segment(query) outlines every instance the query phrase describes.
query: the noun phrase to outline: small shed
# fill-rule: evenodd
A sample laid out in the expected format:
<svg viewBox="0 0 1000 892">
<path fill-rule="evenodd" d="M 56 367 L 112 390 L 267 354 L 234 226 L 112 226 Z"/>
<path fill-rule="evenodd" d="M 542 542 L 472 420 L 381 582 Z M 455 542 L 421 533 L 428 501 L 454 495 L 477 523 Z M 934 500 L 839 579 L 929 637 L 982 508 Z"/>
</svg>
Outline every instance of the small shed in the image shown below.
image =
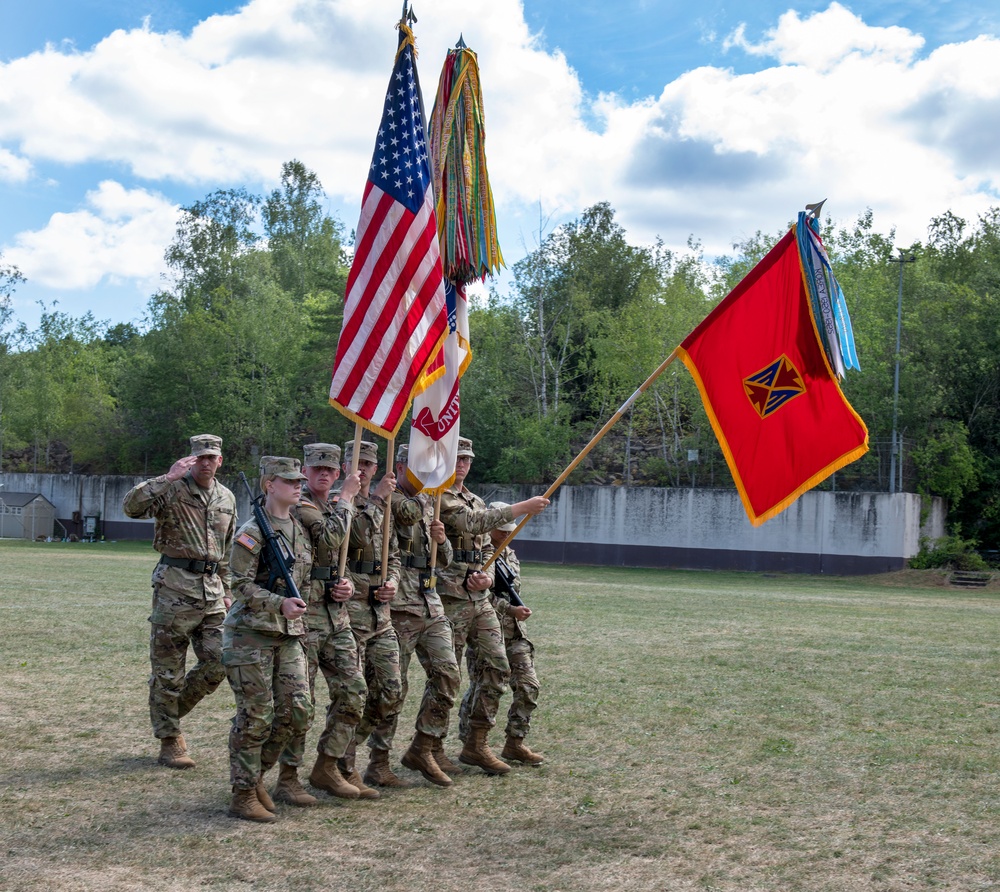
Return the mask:
<svg viewBox="0 0 1000 892">
<path fill-rule="evenodd" d="M 7 492 L 0 489 L 0 538 L 21 538 L 33 540 L 39 537 L 49 537 L 53 535 L 56 517 L 56 506 L 39 493 L 29 493 Z"/>
</svg>

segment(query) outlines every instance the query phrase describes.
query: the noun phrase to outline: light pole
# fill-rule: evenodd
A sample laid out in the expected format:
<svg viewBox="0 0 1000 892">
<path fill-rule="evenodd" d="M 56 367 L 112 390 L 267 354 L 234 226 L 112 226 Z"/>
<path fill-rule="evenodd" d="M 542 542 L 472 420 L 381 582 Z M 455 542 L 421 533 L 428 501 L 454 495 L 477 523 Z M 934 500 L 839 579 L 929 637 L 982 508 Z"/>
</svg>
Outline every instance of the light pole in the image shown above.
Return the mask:
<svg viewBox="0 0 1000 892">
<path fill-rule="evenodd" d="M 901 314 L 903 290 L 903 264 L 915 262 L 915 256 L 911 255 L 907 256 L 904 248 L 898 248 L 899 258 L 889 258 L 889 262 L 899 264 L 899 273 L 896 340 L 894 381 L 892 434 L 889 490 L 891 494 L 896 492 L 897 432 L 901 338 Z M 900 481 L 899 489 L 902 490 L 902 459 L 900 455 L 900 465 L 899 469 Z"/>
</svg>

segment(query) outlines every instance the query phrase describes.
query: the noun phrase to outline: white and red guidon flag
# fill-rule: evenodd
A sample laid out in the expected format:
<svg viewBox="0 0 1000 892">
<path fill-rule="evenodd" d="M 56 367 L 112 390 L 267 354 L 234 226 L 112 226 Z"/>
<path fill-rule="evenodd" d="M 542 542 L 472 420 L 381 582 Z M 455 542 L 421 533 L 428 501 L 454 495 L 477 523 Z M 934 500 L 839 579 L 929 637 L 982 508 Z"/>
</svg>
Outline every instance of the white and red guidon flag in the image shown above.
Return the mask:
<svg viewBox="0 0 1000 892">
<path fill-rule="evenodd" d="M 451 282 L 446 282 L 449 332 L 445 342 L 418 388 L 418 394 L 414 397 L 408 454 L 407 475 L 416 489 L 437 494 L 453 484 L 459 436 L 460 402 L 460 380 L 472 358 L 469 339 L 468 310 L 465 286 L 461 285 L 457 293 Z"/>
<path fill-rule="evenodd" d="M 393 437 L 406 417 L 415 388 L 447 334 L 446 299 L 437 233 L 421 95 L 414 62 L 413 32 L 403 25 L 362 205 L 354 255 L 346 290 L 343 324 L 333 368 L 329 402 L 359 424 L 386 437 Z"/>
</svg>

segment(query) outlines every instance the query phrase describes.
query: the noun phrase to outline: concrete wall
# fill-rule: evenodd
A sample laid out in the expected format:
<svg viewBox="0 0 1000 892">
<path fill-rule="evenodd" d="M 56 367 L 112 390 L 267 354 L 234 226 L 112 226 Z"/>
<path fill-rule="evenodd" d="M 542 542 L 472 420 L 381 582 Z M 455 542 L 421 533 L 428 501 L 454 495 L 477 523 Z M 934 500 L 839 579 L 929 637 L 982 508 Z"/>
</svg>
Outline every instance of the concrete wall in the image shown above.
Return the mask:
<svg viewBox="0 0 1000 892">
<path fill-rule="evenodd" d="M 847 574 L 887 572 L 901 568 L 919 549 L 920 537 L 939 538 L 945 534 L 945 503 L 933 499 L 924 527 L 920 527 L 921 499 L 913 494 L 809 492 L 776 518 L 757 528 L 751 527 L 735 491 L 638 487 L 562 486 L 548 511 L 528 523 L 517 538 L 517 551 L 523 559 L 560 563 Z M 29 474 L 4 474 L 0 480 L 10 491 L 39 492 L 56 505 L 58 518 L 72 534 L 83 535 L 83 517 L 99 515 L 105 538 L 152 539 L 152 521 L 132 521 L 121 512 L 122 498 L 142 477 Z M 514 502 L 543 491 L 540 487 L 477 484 L 472 488 L 487 499 Z M 240 520 L 250 517 L 246 494 L 230 480 L 223 479 L 236 494 Z"/>
</svg>

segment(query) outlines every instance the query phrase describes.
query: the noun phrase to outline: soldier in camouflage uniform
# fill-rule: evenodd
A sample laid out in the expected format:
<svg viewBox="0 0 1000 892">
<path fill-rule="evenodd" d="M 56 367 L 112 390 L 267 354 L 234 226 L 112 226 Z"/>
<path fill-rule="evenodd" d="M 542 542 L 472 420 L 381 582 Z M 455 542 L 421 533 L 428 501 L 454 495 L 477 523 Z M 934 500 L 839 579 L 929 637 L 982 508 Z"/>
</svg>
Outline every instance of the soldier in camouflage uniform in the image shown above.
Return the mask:
<svg viewBox="0 0 1000 892">
<path fill-rule="evenodd" d="M 360 493 L 355 497 L 356 512 L 352 523 L 348 554 L 347 571 L 356 591 L 348 604 L 351 627 L 357 641 L 368 689 L 362 718 L 357 727 L 355 739 L 340 763 L 342 773 L 356 786 L 360 783 L 360 798 L 379 798 L 379 791 L 366 785 L 385 786 L 392 784 L 386 773 L 393 777 L 388 761 L 389 744 L 377 730 L 390 724 L 400 711 L 402 704 L 402 690 L 398 639 L 391 623 L 390 604 L 397 592 L 400 575 L 400 557 L 394 529 L 390 526 L 388 558 L 384 583 L 382 563 L 384 517 L 396 485 L 395 475 L 389 470 L 372 492 L 372 479 L 377 470 L 377 445 L 363 440 L 360 445 L 358 472 L 361 483 Z M 363 777 L 359 776 L 355 764 L 356 745 L 369 738 L 370 760 Z M 344 472 L 349 472 L 353 457 L 354 442 L 349 440 L 344 449 Z"/>
<path fill-rule="evenodd" d="M 434 521 L 434 506 L 430 497 L 416 493 L 406 474 L 408 447 L 402 444 L 397 451 L 396 472 L 398 490 L 391 503 L 400 552 L 401 570 L 400 589 L 391 604 L 391 620 L 399 641 L 402 696 L 404 701 L 408 690 L 408 672 L 411 658 L 415 650 L 428 677 L 415 725 L 416 733 L 408 750 L 401 759 L 404 766 L 421 772 L 425 778 L 440 786 L 450 786 L 452 782 L 433 754 L 447 733 L 450 711 L 455 701 L 460 683 L 460 673 L 456 660 L 452 631 L 436 589 L 435 578 L 430 569 L 431 542 L 438 542 L 434 566 L 443 568 L 451 562 L 452 549 L 440 520 Z M 398 715 L 376 731 L 388 747 L 393 743 Z"/>
<path fill-rule="evenodd" d="M 346 605 L 354 592 L 350 580 L 338 578 L 339 551 L 354 514 L 353 499 L 361 487 L 357 475 L 350 475 L 342 486 L 339 501 L 330 500 L 330 489 L 340 475 L 340 446 L 314 442 L 304 447 L 303 471 L 308 481 L 303 486 L 299 504 L 290 511 L 308 531 L 312 543 L 313 559 L 309 588 L 301 593 L 308 602 L 306 646 L 311 700 L 315 708 L 315 684 L 318 671 L 322 670 L 330 695 L 324 730 L 318 741 L 318 757 L 309 780 L 313 785 L 342 798 L 358 798 L 358 789 L 341 776 L 336 763 L 346 752 L 361 716 L 366 690 Z M 272 794 L 273 799 L 298 806 L 313 806 L 318 801 L 304 789 L 298 779 L 297 770 L 303 761 L 306 736 L 305 731 L 295 734 L 281 755 L 278 783 Z"/>
<path fill-rule="evenodd" d="M 231 558 L 234 602 L 224 622 L 223 663 L 237 703 L 229 738 L 232 799 L 229 812 L 232 816 L 259 822 L 275 821 L 274 805 L 263 784 L 263 776 L 277 761 L 287 742 L 297 734 L 305 735 L 313 715 L 305 647 L 307 603 L 300 597 L 288 596 L 283 577 L 271 582 L 272 571 L 262 553 L 264 538 L 255 518 L 250 520 L 237 531 Z M 310 534 L 289 511 L 299 502 L 301 480 L 300 463 L 292 458 L 266 456 L 261 459 L 260 487 L 265 496 L 264 510 L 289 561 L 293 581 L 300 592 L 308 591 L 312 561 Z"/>
<path fill-rule="evenodd" d="M 460 762 L 478 766 L 489 774 L 506 774 L 511 768 L 493 754 L 486 740 L 489 730 L 494 725 L 499 703 L 510 673 L 499 620 L 488 599 L 488 592 L 494 582 L 492 575 L 480 569 L 494 551 L 487 532 L 524 514 L 537 514 L 550 503 L 545 497 L 536 497 L 502 509 L 488 509 L 483 500 L 463 486 L 474 455 L 470 439 L 459 438 L 454 485 L 442 495 L 440 516 L 454 551 L 454 561 L 440 573 L 440 591 L 447 616 L 452 623 L 457 661 L 468 643 L 472 647 L 480 681 L 469 706 L 469 732 L 459 757 Z"/>
<path fill-rule="evenodd" d="M 207 434 L 191 437 L 191 455 L 177 460 L 165 475 L 152 478 L 134 487 L 123 499 L 123 511 L 131 518 L 155 518 L 153 547 L 162 555 L 152 574 L 153 598 L 151 611 L 149 705 L 153 733 L 160 741 L 159 763 L 179 770 L 195 766 L 180 728 L 180 719 L 219 685 L 226 674 L 221 662 L 223 620 L 231 598 L 229 556 L 236 527 L 236 506 L 234 494 L 214 478 L 222 463 L 221 438 Z M 190 645 L 198 661 L 185 676 L 186 654 Z"/>
<path fill-rule="evenodd" d="M 527 636 L 525 622 L 532 612 L 526 605 L 514 605 L 498 585 L 490 592 L 490 601 L 500 619 L 504 637 L 505 648 L 511 672 L 509 684 L 512 692 L 512 702 L 508 712 L 506 739 L 500 758 L 535 766 L 542 764 L 543 756 L 530 750 L 524 741 L 529 731 L 530 718 L 537 705 L 540 687 L 534 664 L 534 646 Z M 467 647 L 466 654 L 470 685 L 462 701 L 459 714 L 459 734 L 464 741 L 468 733 L 471 705 L 476 697 L 476 690 L 480 682 L 477 674 L 478 666 L 473 650 Z M 514 592 L 520 597 L 521 588 L 520 563 L 512 547 L 507 545 L 499 555 L 497 562 L 502 560 L 512 573 Z M 496 528 L 489 533 L 494 548 L 498 548 L 508 533 L 514 530 L 516 525 L 512 522 Z M 502 502 L 492 502 L 489 507 L 493 509 L 502 509 L 508 506 Z"/>
</svg>

